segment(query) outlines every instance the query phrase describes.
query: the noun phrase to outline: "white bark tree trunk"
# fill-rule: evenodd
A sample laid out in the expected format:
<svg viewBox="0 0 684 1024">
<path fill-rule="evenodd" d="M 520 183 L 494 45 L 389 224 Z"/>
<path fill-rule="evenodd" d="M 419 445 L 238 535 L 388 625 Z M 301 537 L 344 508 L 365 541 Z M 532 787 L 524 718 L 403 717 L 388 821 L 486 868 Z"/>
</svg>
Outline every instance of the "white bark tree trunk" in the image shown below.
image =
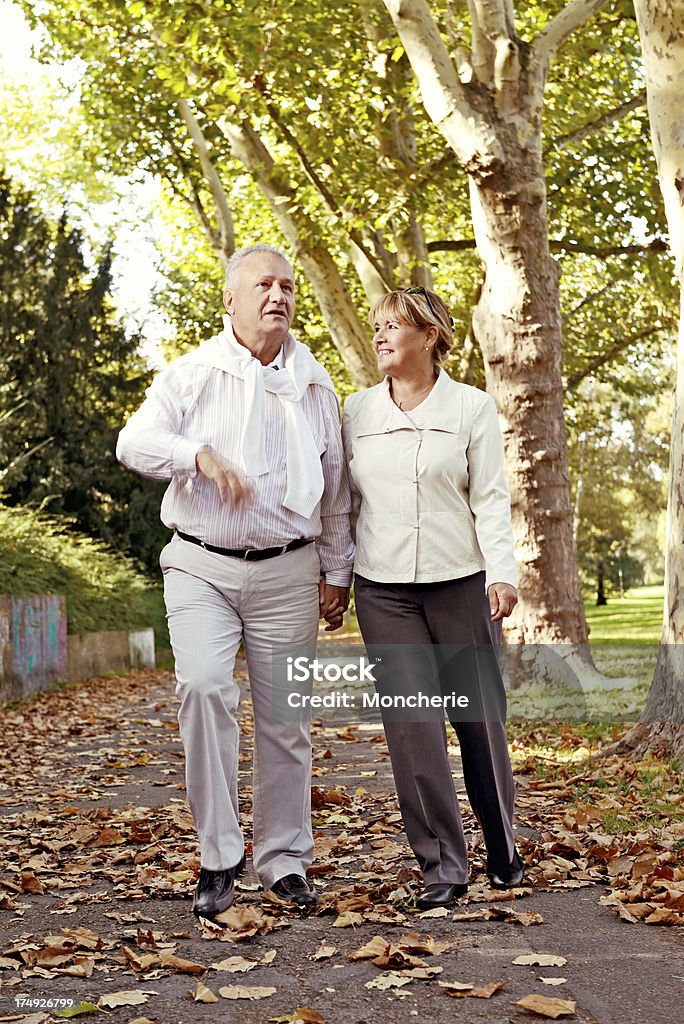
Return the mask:
<svg viewBox="0 0 684 1024">
<path fill-rule="evenodd" d="M 676 365 L 676 378 L 670 458 L 666 540 L 664 628 L 654 678 L 641 722 L 628 733 L 621 746 L 639 756 L 649 750 L 664 750 L 677 755 L 684 755 L 684 101 L 684 0 L 634 0 L 647 83 L 647 98 L 652 140 L 680 288 L 680 316 Z"/>
<path fill-rule="evenodd" d="M 234 226 L 231 208 L 220 176 L 212 160 L 205 137 L 189 103 L 181 97 L 178 101 L 178 108 L 198 158 L 200 166 L 213 200 L 216 220 L 216 228 L 208 224 L 202 224 L 212 247 L 223 265 L 226 265 L 235 248 Z"/>
<path fill-rule="evenodd" d="M 570 644 L 573 656 L 586 660 L 587 630 L 577 570 L 570 495 L 561 370 L 562 347 L 558 268 L 550 253 L 542 156 L 541 113 L 548 65 L 555 51 L 570 34 L 607 0 L 574 0 L 551 22 L 532 45 L 522 46 L 514 33 L 511 4 L 505 0 L 469 0 L 472 25 L 472 53 L 467 57 L 459 52 L 457 72 L 425 0 L 384 0 L 416 74 L 426 109 L 470 177 L 472 211 L 477 248 L 485 267 L 485 279 L 472 324 L 484 356 L 487 382 L 503 420 L 514 527 L 521 570 L 519 607 L 506 636 L 517 641 Z"/>
</svg>

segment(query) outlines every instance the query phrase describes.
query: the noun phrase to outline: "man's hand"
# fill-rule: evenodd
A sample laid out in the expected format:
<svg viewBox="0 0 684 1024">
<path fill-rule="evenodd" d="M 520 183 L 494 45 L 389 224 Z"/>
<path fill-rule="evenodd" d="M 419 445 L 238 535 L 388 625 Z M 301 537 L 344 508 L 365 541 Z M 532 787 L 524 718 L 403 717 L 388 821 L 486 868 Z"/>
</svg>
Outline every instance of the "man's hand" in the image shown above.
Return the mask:
<svg viewBox="0 0 684 1024">
<path fill-rule="evenodd" d="M 325 619 L 328 624 L 325 631 L 329 632 L 337 629 L 342 625 L 344 613 L 349 605 L 349 588 L 341 587 L 329 584 L 322 578 L 319 584 L 319 597 L 320 617 Z"/>
<path fill-rule="evenodd" d="M 516 589 L 512 585 L 504 583 L 494 583 L 489 586 L 487 591 L 491 612 L 491 621 L 498 621 L 511 614 L 518 601 Z"/>
<path fill-rule="evenodd" d="M 248 500 L 250 495 L 249 487 L 242 477 L 229 467 L 211 450 L 202 450 L 197 455 L 195 461 L 197 470 L 208 479 L 214 481 L 218 489 L 221 502 L 225 502 L 229 495 L 234 506 Z"/>
</svg>

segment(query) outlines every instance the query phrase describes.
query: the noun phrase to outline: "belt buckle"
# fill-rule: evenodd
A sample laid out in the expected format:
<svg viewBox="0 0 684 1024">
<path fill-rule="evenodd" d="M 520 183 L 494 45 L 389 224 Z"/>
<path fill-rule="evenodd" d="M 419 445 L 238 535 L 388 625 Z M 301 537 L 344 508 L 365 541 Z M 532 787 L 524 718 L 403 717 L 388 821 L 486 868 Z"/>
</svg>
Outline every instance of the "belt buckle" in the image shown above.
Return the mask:
<svg viewBox="0 0 684 1024">
<path fill-rule="evenodd" d="M 254 560 L 250 558 L 250 554 L 251 554 L 257 551 L 259 549 L 245 549 L 244 555 L 243 556 L 243 560 Z"/>
</svg>

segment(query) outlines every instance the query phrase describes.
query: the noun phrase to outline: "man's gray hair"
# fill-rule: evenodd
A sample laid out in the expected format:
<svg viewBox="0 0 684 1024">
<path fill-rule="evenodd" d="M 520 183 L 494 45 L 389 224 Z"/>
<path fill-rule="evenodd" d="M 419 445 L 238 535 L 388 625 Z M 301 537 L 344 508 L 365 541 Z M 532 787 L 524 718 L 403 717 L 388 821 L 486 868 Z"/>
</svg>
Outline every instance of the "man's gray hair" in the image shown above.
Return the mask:
<svg viewBox="0 0 684 1024">
<path fill-rule="evenodd" d="M 239 273 L 239 269 L 242 262 L 246 257 L 255 252 L 265 252 L 274 254 L 280 257 L 287 262 L 291 262 L 284 252 L 277 247 L 268 243 L 260 243 L 237 249 L 231 256 L 226 264 L 225 279 L 225 289 L 233 289 L 237 284 Z"/>
</svg>

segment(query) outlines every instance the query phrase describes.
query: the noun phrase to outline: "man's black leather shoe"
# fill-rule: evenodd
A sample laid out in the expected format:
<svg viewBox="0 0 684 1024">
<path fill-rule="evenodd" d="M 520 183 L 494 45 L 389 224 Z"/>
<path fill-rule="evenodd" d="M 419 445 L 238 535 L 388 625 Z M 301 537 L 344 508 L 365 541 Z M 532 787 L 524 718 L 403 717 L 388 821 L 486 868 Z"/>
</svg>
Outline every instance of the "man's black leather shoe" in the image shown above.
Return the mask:
<svg viewBox="0 0 684 1024">
<path fill-rule="evenodd" d="M 463 884 L 434 883 L 426 886 L 424 890 L 417 899 L 416 904 L 419 909 L 424 910 L 449 906 L 459 897 L 466 894 L 468 890 L 468 884 Z"/>
<path fill-rule="evenodd" d="M 318 903 L 318 897 L 309 885 L 305 877 L 293 873 L 289 874 L 278 880 L 272 885 L 270 891 L 283 900 L 294 903 L 299 906 L 312 906 Z"/>
<path fill-rule="evenodd" d="M 505 878 L 494 872 L 487 872 L 491 887 L 495 889 L 505 890 L 517 887 L 523 883 L 524 877 L 524 872 L 521 867 L 510 872 Z"/>
<path fill-rule="evenodd" d="M 234 868 L 218 871 L 200 868 L 200 874 L 193 900 L 193 912 L 196 916 L 211 917 L 227 909 L 232 905 L 234 897 L 234 885 L 235 877 L 243 871 L 246 863 L 244 853 L 242 858 Z"/>
</svg>

